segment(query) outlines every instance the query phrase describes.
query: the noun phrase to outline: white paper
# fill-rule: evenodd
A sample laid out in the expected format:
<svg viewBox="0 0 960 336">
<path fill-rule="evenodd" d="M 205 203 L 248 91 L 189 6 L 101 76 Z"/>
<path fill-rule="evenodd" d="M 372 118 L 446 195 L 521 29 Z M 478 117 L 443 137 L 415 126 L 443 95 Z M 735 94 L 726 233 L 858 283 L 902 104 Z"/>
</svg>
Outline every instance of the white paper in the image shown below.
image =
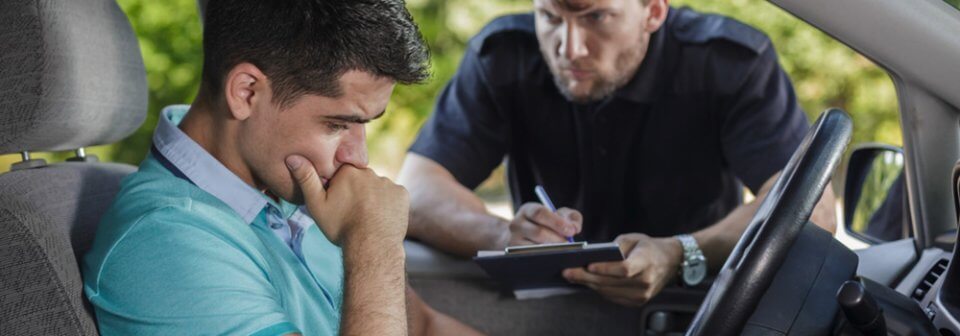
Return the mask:
<svg viewBox="0 0 960 336">
<path fill-rule="evenodd" d="M 540 299 L 557 296 L 573 294 L 583 290 L 583 288 L 567 287 L 549 287 L 545 288 L 515 290 L 514 293 L 515 297 L 519 300 Z"/>
<path fill-rule="evenodd" d="M 477 252 L 477 257 L 483 257 L 500 256 L 505 255 L 505 251 L 501 250 L 481 250 Z"/>
<path fill-rule="evenodd" d="M 619 247 L 618 243 L 614 242 L 609 242 L 607 243 L 602 243 L 590 244 L 586 243 L 583 245 L 583 249 L 597 249 L 611 247 Z M 505 250 L 481 250 L 477 252 L 476 257 L 484 257 L 501 256 L 506 254 Z M 545 247 L 557 245 L 564 245 L 568 243 L 561 243 L 559 244 L 546 244 L 534 245 L 522 246 L 525 247 Z"/>
</svg>

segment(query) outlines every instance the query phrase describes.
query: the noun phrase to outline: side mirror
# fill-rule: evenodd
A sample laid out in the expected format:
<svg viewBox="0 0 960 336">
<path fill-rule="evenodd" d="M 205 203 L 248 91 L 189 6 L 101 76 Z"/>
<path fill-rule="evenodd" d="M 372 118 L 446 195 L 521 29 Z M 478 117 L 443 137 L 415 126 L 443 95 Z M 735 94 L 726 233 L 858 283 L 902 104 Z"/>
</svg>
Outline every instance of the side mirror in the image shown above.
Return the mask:
<svg viewBox="0 0 960 336">
<path fill-rule="evenodd" d="M 875 244 L 903 239 L 912 236 L 912 228 L 904 178 L 904 159 L 902 149 L 893 146 L 877 144 L 870 144 L 857 147 L 852 153 L 848 162 L 845 180 L 843 205 L 845 228 L 850 235 L 871 244 Z"/>
</svg>

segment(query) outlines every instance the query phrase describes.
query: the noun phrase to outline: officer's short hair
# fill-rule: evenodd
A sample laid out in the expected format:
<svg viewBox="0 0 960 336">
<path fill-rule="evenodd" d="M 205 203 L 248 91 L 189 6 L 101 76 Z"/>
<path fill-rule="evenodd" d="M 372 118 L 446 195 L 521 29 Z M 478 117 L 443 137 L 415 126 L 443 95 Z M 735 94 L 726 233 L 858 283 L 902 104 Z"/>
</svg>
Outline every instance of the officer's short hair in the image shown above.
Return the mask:
<svg viewBox="0 0 960 336">
<path fill-rule="evenodd" d="M 205 12 L 203 43 L 204 55 L 203 78 L 206 94 L 219 97 L 227 74 L 237 64 L 248 62 L 256 66 L 270 79 L 274 103 L 283 107 L 305 94 L 317 94 L 330 97 L 338 97 L 343 93 L 338 80 L 348 70 L 359 70 L 404 84 L 420 83 L 429 77 L 429 52 L 418 29 L 402 0 L 211 0 Z"/>
<path fill-rule="evenodd" d="M 575 10 L 578 5 L 578 4 L 573 3 L 572 4 L 570 0 L 552 0 L 557 3 L 561 6 L 561 7 L 569 9 L 573 9 Z M 646 5 L 648 4 L 650 0 L 638 0 L 642 3 L 640 4 Z"/>
</svg>

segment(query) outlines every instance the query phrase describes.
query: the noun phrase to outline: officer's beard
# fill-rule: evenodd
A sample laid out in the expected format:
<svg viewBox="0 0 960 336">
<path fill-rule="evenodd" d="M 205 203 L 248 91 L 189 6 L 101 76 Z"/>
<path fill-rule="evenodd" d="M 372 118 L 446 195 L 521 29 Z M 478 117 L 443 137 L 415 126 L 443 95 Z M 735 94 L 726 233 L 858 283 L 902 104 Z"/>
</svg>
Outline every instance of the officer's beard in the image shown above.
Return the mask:
<svg viewBox="0 0 960 336">
<path fill-rule="evenodd" d="M 645 55 L 647 47 L 646 41 L 641 41 L 640 46 L 634 47 L 626 48 L 617 55 L 615 63 L 615 72 L 609 75 L 599 74 L 594 78 L 590 91 L 577 95 L 570 90 L 570 85 L 573 80 L 564 76 L 557 62 L 561 62 L 557 59 L 553 62 L 548 62 L 554 82 L 562 95 L 569 101 L 582 104 L 596 102 L 605 99 L 624 86 L 634 77 Z"/>
</svg>

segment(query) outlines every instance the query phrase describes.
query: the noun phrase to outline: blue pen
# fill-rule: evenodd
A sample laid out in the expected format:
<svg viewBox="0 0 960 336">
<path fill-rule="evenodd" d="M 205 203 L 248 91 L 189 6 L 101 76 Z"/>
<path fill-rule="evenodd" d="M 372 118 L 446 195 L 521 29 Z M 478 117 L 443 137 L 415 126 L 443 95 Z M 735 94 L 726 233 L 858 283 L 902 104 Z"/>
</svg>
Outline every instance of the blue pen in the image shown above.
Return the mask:
<svg viewBox="0 0 960 336">
<path fill-rule="evenodd" d="M 556 212 L 557 210 L 555 206 L 547 194 L 544 188 L 540 185 L 536 185 L 534 190 L 541 203 L 548 208 L 551 212 Z M 574 240 L 572 236 L 567 236 L 567 241 L 572 243 Z"/>
</svg>

